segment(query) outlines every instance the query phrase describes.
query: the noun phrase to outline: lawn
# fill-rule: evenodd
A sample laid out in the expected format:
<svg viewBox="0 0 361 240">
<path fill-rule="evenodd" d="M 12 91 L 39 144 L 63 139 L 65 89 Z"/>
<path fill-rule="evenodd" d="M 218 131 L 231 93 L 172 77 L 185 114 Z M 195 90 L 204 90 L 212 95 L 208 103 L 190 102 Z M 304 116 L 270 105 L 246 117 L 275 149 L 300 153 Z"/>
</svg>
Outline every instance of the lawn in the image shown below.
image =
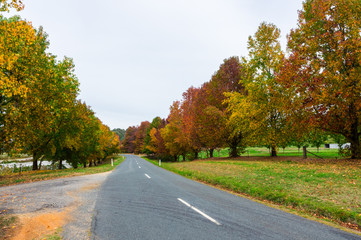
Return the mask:
<svg viewBox="0 0 361 240">
<path fill-rule="evenodd" d="M 207 160 L 200 160 L 189 162 L 162 163 L 162 167 L 190 178 L 204 182 L 261 200 L 264 200 L 293 209 L 306 214 L 330 220 L 351 228 L 361 230 L 361 160 L 356 161 L 329 159 L 309 159 L 305 160 L 299 157 L 279 157 L 275 158 L 265 157 L 254 157 L 250 156 L 233 160 L 222 158 Z"/>
<path fill-rule="evenodd" d="M 114 159 L 114 166 L 111 166 L 111 160 L 107 159 L 104 164 L 99 165 L 94 167 L 89 167 L 85 168 L 81 167 L 74 169 L 73 168 L 60 170 L 49 170 L 31 171 L 27 171 L 19 173 L 14 173 L 0 176 L 0 187 L 14 184 L 30 182 L 46 180 L 65 177 L 77 176 L 93 174 L 105 172 L 112 170 L 122 162 L 125 158 L 123 156 L 119 156 Z"/>
<path fill-rule="evenodd" d="M 339 155 L 339 153 L 338 149 L 321 148 L 320 147 L 318 151 L 316 147 L 309 147 L 308 146 L 307 151 L 312 152 L 307 154 L 310 158 L 314 158 L 317 156 L 312 155 L 312 153 L 322 158 L 333 158 L 338 159 L 343 157 Z M 266 156 L 270 156 L 270 154 L 269 149 L 268 149 L 264 147 L 248 147 L 250 148 L 246 148 L 245 152 L 240 155 L 243 156 L 251 156 L 255 157 Z M 280 148 L 278 151 L 278 156 L 303 156 L 303 152 L 301 147 L 301 150 L 296 147 L 288 147 L 284 149 Z M 228 147 L 223 149 L 216 149 L 214 152 L 214 157 L 228 157 L 229 155 L 229 151 Z M 204 150 L 199 155 L 200 158 L 203 159 L 207 158 L 207 154 Z"/>
</svg>

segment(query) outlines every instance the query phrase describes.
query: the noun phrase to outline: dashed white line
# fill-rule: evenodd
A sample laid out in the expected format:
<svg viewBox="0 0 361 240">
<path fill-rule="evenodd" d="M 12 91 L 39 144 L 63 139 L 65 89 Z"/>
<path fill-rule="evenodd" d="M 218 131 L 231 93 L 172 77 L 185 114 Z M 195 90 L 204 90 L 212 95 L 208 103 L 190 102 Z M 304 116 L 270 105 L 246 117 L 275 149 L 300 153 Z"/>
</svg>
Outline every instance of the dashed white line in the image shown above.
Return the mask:
<svg viewBox="0 0 361 240">
<path fill-rule="evenodd" d="M 146 177 L 150 179 L 151 177 L 147 174 L 145 174 Z"/>
<path fill-rule="evenodd" d="M 140 168 L 141 168 L 141 166 L 137 166 Z"/>
<path fill-rule="evenodd" d="M 198 213 L 204 217 L 217 225 L 221 225 L 218 221 L 211 217 L 206 214 L 200 210 L 196 208 L 180 198 L 177 198 L 178 200 L 188 207 L 190 207 L 190 208 Z"/>
</svg>

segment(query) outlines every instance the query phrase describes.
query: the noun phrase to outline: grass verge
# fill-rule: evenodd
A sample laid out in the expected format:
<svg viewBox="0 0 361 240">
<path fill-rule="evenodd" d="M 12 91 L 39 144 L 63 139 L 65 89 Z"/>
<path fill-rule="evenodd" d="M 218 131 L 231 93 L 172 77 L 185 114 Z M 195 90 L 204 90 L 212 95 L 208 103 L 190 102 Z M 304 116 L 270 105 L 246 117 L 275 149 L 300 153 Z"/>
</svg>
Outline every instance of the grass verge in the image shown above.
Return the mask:
<svg viewBox="0 0 361 240">
<path fill-rule="evenodd" d="M 43 237 L 42 237 L 38 239 L 45 240 L 43 239 L 48 240 L 61 240 L 63 239 L 61 235 L 62 231 L 63 231 L 62 228 L 57 228 L 59 229 L 56 229 L 54 233 L 49 235 L 47 235 Z"/>
<path fill-rule="evenodd" d="M 82 168 L 73 169 L 53 170 L 29 171 L 20 173 L 16 173 L 3 176 L 0 176 L 0 187 L 4 186 L 30 182 L 46 180 L 65 177 L 77 176 L 93 174 L 105 172 L 112 170 L 116 167 L 123 161 L 126 157 L 120 156 L 114 159 L 114 166 L 111 166 L 110 159 L 106 160 L 105 163 L 94 167 Z"/>
<path fill-rule="evenodd" d="M 8 215 L 2 215 L 0 212 L 0 239 L 9 239 L 11 236 L 12 230 L 13 232 L 13 227 L 17 220 L 18 219 L 14 216 Z"/>
<path fill-rule="evenodd" d="M 271 158 L 267 157 L 246 157 L 235 160 L 225 159 L 201 160 L 190 162 L 182 162 L 168 163 L 162 162 L 162 167 L 166 169 L 192 179 L 200 181 L 263 201 L 267 201 L 296 211 L 305 214 L 332 221 L 346 227 L 360 231 L 361 229 L 361 162 L 357 161 L 328 159 L 316 160 L 286 157 Z M 157 165 L 159 163 L 149 160 Z"/>
</svg>

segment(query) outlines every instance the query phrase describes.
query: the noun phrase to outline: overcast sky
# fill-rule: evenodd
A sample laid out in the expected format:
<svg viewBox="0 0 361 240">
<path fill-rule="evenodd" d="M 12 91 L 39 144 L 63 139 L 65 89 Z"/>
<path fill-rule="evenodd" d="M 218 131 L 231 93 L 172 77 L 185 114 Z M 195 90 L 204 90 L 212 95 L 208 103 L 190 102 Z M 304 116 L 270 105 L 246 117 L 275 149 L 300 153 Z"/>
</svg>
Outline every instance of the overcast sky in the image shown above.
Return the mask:
<svg viewBox="0 0 361 240">
<path fill-rule="evenodd" d="M 75 71 L 80 83 L 80 98 L 90 105 L 102 122 L 112 128 L 127 128 L 128 126 L 139 125 L 141 121 L 151 121 L 155 116 L 167 117 L 171 103 L 182 98 L 182 93 L 192 86 L 198 87 L 210 79 L 224 59 L 233 56 L 247 56 L 247 37 L 255 33 L 260 23 L 264 21 L 273 23 L 281 29 L 283 50 L 286 48 L 286 37 L 291 28 L 296 28 L 298 13 L 302 6 L 302 0 L 104 0 L 100 1 L 90 0 L 23 0 L 26 8 L 19 15 L 33 23 L 34 27 L 42 26 L 49 36 L 50 44 L 49 51 L 61 59 L 65 56 L 73 58 L 75 63 Z"/>
</svg>

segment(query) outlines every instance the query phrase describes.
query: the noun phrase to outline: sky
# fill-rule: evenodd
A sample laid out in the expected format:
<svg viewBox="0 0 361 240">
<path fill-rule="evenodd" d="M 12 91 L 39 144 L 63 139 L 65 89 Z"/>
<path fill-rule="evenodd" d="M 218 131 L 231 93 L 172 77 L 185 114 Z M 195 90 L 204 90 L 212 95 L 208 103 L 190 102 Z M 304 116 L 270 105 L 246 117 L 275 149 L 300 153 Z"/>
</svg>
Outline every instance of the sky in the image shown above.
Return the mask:
<svg viewBox="0 0 361 240">
<path fill-rule="evenodd" d="M 78 98 L 84 101 L 90 106 L 100 120 L 111 128 L 125 128 L 138 125 L 143 121 L 150 121 L 157 116 L 164 118 L 168 117 L 170 105 L 175 101 L 182 99 L 182 93 L 192 86 L 200 87 L 202 83 L 209 81 L 224 59 L 234 56 L 248 56 L 247 45 L 248 37 L 256 32 L 261 22 L 274 23 L 281 31 L 281 47 L 286 50 L 286 37 L 290 30 L 297 27 L 298 12 L 302 7 L 302 0 L 104 0 L 100 1 L 90 0 L 23 0 L 26 8 L 20 12 L 11 11 L 7 16 L 16 14 L 31 22 L 36 29 L 41 25 L 49 36 L 50 44 L 49 51 L 61 60 L 65 56 L 73 58 L 75 65 L 75 73 L 80 83 L 80 93 Z"/>
</svg>

